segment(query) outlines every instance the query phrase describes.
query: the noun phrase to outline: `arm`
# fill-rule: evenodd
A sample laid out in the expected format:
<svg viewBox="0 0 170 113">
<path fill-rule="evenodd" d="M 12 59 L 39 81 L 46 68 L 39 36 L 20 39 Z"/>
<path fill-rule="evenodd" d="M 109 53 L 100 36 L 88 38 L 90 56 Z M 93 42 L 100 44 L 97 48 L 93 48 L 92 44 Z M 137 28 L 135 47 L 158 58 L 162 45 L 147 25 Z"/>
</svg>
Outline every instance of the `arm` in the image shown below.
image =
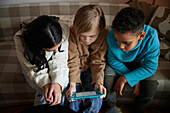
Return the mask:
<svg viewBox="0 0 170 113">
<path fill-rule="evenodd" d="M 67 65 L 68 55 L 68 40 L 66 40 L 62 43 L 61 50 L 64 50 L 64 52 L 60 52 L 54 53 L 56 54 L 52 56 L 52 60 L 51 60 L 48 62 L 50 70 L 49 72 L 51 80 L 51 85 L 50 89 L 48 93 L 48 98 L 52 99 L 48 102 L 52 102 L 51 106 L 54 105 L 59 104 L 61 101 L 61 91 L 64 90 L 65 87 L 68 83 L 68 76 L 69 70 Z"/>
<path fill-rule="evenodd" d="M 91 60 L 90 64 L 92 79 L 92 84 L 95 84 L 94 87 L 95 90 L 99 90 L 101 92 L 99 93 L 104 93 L 104 99 L 106 96 L 106 89 L 103 85 L 104 74 L 105 62 L 105 56 L 107 49 L 107 43 L 108 42 L 104 41 L 96 53 L 91 55 Z"/>
<path fill-rule="evenodd" d="M 23 54 L 24 52 L 24 48 L 21 42 L 21 37 L 20 37 L 22 33 L 22 30 L 19 31 L 15 34 L 14 39 L 16 50 L 17 56 L 20 63 L 22 67 L 26 72 L 28 77 L 35 82 L 35 84 L 41 88 L 42 90 L 44 85 L 49 83 L 51 82 L 49 78 L 48 69 L 46 68 L 37 72 L 33 71 L 37 69 L 38 68 L 34 65 L 30 64 L 31 63 L 27 60 L 25 58 Z"/>
<path fill-rule="evenodd" d="M 80 83 L 81 82 L 80 77 L 80 61 L 78 49 L 77 44 L 76 38 L 74 34 L 73 30 L 72 28 L 70 32 L 69 43 L 69 47 L 68 51 L 69 55 L 68 63 L 69 71 L 69 82 L 70 86 L 66 93 L 66 96 L 69 102 L 70 101 L 68 97 L 69 95 L 72 96 L 72 93 L 75 92 L 76 92 L 76 83 Z"/>
<path fill-rule="evenodd" d="M 99 90 L 101 92 L 99 93 L 104 93 L 104 99 L 106 95 L 106 89 L 103 85 L 104 74 L 105 62 L 105 57 L 108 45 L 107 44 L 106 37 L 105 39 L 107 32 L 107 30 L 103 30 L 102 34 L 99 36 L 101 36 L 99 40 L 97 40 L 96 44 L 91 46 L 93 51 L 91 53 L 91 57 L 90 55 L 91 60 L 90 65 L 92 80 L 92 84 L 95 84 L 94 87 L 95 90 Z M 98 47 L 95 46 L 97 43 Z M 104 40 L 101 40 L 102 39 Z"/>
<path fill-rule="evenodd" d="M 51 85 L 50 89 L 48 93 L 48 98 L 52 100 L 50 100 L 48 101 L 52 103 L 51 106 L 54 105 L 59 104 L 61 101 L 61 95 L 62 97 L 61 91 L 63 91 L 65 87 L 66 87 L 68 83 L 68 79 L 69 69 L 67 65 L 68 55 L 68 44 L 69 30 L 70 30 L 68 26 L 67 25 L 60 22 L 60 24 L 63 29 L 62 28 L 63 33 L 62 35 L 63 39 L 62 41 L 61 50 L 65 50 L 63 52 L 59 52 L 55 53 L 56 54 L 52 56 L 52 60 L 51 60 L 48 62 L 50 70 L 49 72 L 51 80 Z"/>
<path fill-rule="evenodd" d="M 153 37 L 148 41 L 144 51 L 145 51 L 145 55 L 143 57 L 143 62 L 142 66 L 131 72 L 124 74 L 124 75 L 131 87 L 132 87 L 136 84 L 141 80 L 145 79 L 154 74 L 157 68 L 158 64 L 158 60 L 160 52 L 159 47 L 159 42 L 157 32 L 155 32 L 154 34 L 153 32 Z"/>
<path fill-rule="evenodd" d="M 124 75 L 126 73 L 130 72 L 130 71 L 123 63 L 118 60 L 112 52 L 109 46 L 107 52 L 108 63 L 116 72 L 117 73 L 120 75 Z"/>
<path fill-rule="evenodd" d="M 108 63 L 116 72 L 117 73 L 120 75 L 124 75 L 126 73 L 131 71 L 120 61 L 119 61 L 118 57 L 122 57 L 119 55 L 119 53 L 121 50 L 120 51 L 118 44 L 117 46 L 117 41 L 115 39 L 113 32 L 113 30 L 110 30 L 107 34 L 107 41 L 108 45 L 107 56 Z"/>
<path fill-rule="evenodd" d="M 92 51 L 90 58 L 91 58 L 90 66 L 92 78 L 92 84 L 97 83 L 103 84 L 104 75 L 105 61 L 105 56 L 107 49 L 107 45 L 108 47 L 106 40 L 103 40 L 101 44 L 99 46 L 98 50 L 94 52 Z"/>
<path fill-rule="evenodd" d="M 68 79 L 69 69 L 67 65 L 68 55 L 68 40 L 66 40 L 62 43 L 61 48 L 61 50 L 65 50 L 63 52 L 59 52 L 55 53 L 56 54 L 52 56 L 52 60 L 51 60 L 48 62 L 50 70 L 49 72 L 51 79 L 51 83 L 57 83 L 61 86 L 61 90 L 63 90 L 65 85 L 66 84 L 68 83 Z"/>
<path fill-rule="evenodd" d="M 69 39 L 69 47 L 68 51 L 69 55 L 68 63 L 69 71 L 69 82 L 72 83 L 70 82 L 79 83 L 81 82 L 80 77 L 80 61 L 78 49 L 76 38 L 72 30 L 71 31 Z"/>
</svg>

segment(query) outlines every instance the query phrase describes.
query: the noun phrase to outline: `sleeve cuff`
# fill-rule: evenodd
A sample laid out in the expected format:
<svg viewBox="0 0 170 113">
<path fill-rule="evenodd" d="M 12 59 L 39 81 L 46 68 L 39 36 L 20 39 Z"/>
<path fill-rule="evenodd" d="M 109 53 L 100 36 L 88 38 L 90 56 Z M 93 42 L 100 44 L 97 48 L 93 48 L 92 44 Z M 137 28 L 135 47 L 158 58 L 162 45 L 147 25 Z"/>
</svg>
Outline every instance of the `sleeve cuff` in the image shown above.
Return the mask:
<svg viewBox="0 0 170 113">
<path fill-rule="evenodd" d="M 46 75 L 42 77 L 38 77 L 34 79 L 35 83 L 42 89 L 43 89 L 43 86 L 49 83 L 51 83 L 50 78 L 49 80 L 49 75 Z"/>
<path fill-rule="evenodd" d="M 125 74 L 124 76 L 126 79 L 128 83 L 131 87 L 135 86 L 139 81 L 140 80 L 132 80 L 131 77 L 128 76 L 128 74 Z"/>
</svg>

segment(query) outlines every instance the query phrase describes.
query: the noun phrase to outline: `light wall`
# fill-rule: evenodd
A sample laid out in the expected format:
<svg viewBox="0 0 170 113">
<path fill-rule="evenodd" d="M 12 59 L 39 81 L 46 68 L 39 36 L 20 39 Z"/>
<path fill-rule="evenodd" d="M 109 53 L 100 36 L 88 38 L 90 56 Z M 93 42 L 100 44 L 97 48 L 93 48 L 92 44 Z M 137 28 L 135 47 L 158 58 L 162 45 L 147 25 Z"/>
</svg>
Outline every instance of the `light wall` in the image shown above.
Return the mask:
<svg viewBox="0 0 170 113">
<path fill-rule="evenodd" d="M 74 1 L 74 2 L 77 1 L 82 1 L 89 2 L 87 1 L 94 2 L 92 1 L 97 2 L 104 2 L 119 3 L 124 3 L 128 1 L 129 0 L 0 0 L 0 5 L 4 5 L 17 4 L 28 3 L 32 3 L 47 2 L 52 2 L 65 1 L 63 2 Z"/>
<path fill-rule="evenodd" d="M 0 0 L 0 5 L 5 5 L 16 4 L 31 3 L 47 2 L 57 2 L 62 1 L 66 2 L 71 1 L 88 1 L 86 2 L 90 1 L 93 2 L 91 1 L 98 2 L 103 2 L 118 3 L 125 3 L 130 0 Z M 159 5 L 163 6 L 170 7 L 170 0 L 155 0 L 155 4 L 153 5 Z M 144 1 L 148 3 L 152 4 L 154 0 L 137 0 L 140 1 Z"/>
</svg>

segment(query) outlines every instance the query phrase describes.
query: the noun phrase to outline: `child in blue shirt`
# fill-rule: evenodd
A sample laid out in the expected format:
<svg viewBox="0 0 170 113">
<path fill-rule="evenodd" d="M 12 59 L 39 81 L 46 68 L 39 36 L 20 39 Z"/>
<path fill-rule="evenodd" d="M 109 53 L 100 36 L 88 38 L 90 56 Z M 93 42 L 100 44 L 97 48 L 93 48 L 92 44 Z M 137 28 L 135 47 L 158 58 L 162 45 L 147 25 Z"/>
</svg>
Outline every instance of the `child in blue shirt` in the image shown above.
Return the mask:
<svg viewBox="0 0 170 113">
<path fill-rule="evenodd" d="M 105 101 L 110 107 L 116 105 L 116 94 L 122 95 L 122 91 L 126 83 L 127 83 L 134 88 L 133 94 L 135 95 L 135 112 L 140 113 L 144 112 L 144 109 L 151 104 L 154 94 L 155 94 L 158 83 L 154 75 L 153 75 L 157 69 L 158 64 L 158 60 L 160 52 L 159 47 L 159 42 L 157 32 L 155 29 L 147 25 L 144 25 L 144 13 L 140 10 L 130 7 L 123 9 L 118 13 L 113 21 L 112 26 L 112 30 L 108 31 L 107 38 L 108 47 L 107 56 L 108 64 L 105 70 L 105 85 L 108 91 L 107 97 Z M 114 108 L 109 108 L 108 112 L 113 109 Z"/>
</svg>

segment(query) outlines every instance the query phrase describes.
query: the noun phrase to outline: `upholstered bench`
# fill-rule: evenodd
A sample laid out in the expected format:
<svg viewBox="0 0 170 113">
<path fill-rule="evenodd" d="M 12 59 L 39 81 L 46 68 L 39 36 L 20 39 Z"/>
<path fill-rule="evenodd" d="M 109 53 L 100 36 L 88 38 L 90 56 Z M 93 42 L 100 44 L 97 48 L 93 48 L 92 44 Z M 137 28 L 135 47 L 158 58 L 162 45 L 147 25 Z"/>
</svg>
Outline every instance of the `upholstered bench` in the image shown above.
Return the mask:
<svg viewBox="0 0 170 113">
<path fill-rule="evenodd" d="M 113 4 L 109 3 L 77 2 L 52 2 L 50 3 L 42 3 L 24 4 L 1 6 L 0 7 L 0 107 L 12 106 L 17 105 L 29 104 L 33 104 L 35 91 L 29 86 L 25 80 L 23 75 L 16 55 L 14 42 L 13 39 L 14 34 L 19 30 L 19 27 L 22 22 L 34 17 L 42 15 L 52 15 L 59 16 L 61 21 L 65 22 L 69 25 L 71 25 L 75 14 L 78 8 L 84 5 L 91 4 L 97 4 L 101 6 L 104 11 L 106 19 L 106 23 L 108 27 L 110 27 L 115 16 L 119 10 L 125 7 L 129 7 L 129 4 Z M 163 59 L 159 60 L 159 66 L 156 73 L 158 80 L 159 84 L 154 100 L 152 104 L 159 106 L 170 106 L 170 62 Z M 118 103 L 128 103 L 133 101 L 132 95 L 132 88 L 127 87 L 124 92 L 125 95 L 121 97 L 118 97 Z"/>
</svg>

